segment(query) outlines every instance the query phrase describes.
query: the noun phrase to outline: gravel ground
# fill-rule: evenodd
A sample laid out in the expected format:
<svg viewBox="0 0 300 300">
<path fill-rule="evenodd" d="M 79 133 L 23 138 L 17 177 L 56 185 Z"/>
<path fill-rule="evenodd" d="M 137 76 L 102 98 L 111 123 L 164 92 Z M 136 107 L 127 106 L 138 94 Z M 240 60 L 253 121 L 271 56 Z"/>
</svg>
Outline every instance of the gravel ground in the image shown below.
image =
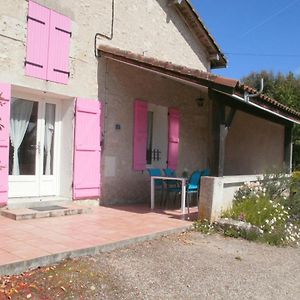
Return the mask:
<svg viewBox="0 0 300 300">
<path fill-rule="evenodd" d="M 0 277 L 0 284 L 2 283 L 2 298 L 0 288 L 0 300 L 4 298 L 5 293 L 15 299 L 146 299 L 300 299 L 300 248 L 278 248 L 237 239 L 225 238 L 219 235 L 208 236 L 198 233 L 192 232 L 184 234 L 167 237 L 91 257 L 69 260 L 55 266 L 36 270 L 18 276 Z"/>
</svg>

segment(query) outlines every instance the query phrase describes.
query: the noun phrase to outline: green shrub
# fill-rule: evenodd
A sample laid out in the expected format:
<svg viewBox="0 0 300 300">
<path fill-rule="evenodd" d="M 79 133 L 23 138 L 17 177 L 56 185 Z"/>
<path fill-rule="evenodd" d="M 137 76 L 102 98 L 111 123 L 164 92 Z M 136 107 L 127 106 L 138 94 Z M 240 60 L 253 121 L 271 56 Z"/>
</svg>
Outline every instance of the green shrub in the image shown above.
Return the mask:
<svg viewBox="0 0 300 300">
<path fill-rule="evenodd" d="M 299 220 L 300 218 L 300 173 L 298 170 L 297 172 L 293 172 L 291 182 L 290 191 L 290 195 L 284 199 L 284 202 L 285 206 L 290 207 L 290 213 L 294 218 Z"/>
<path fill-rule="evenodd" d="M 297 207 L 298 200 L 300 205 L 300 174 L 297 174 L 292 180 L 284 174 L 276 174 L 272 176 L 264 176 L 263 180 L 259 182 L 245 183 L 236 193 L 234 199 L 232 208 L 223 213 L 223 217 L 226 217 L 244 221 L 256 226 L 261 230 L 262 235 L 258 237 L 257 233 L 245 232 L 238 232 L 239 236 L 251 240 L 258 239 L 269 244 L 273 245 L 298 244 L 300 237 L 300 231 L 297 225 L 297 219 L 292 214 L 293 209 L 289 205 L 292 200 L 296 212 L 296 206 L 300 212 L 300 206 Z M 228 236 L 232 236 L 236 237 L 236 234 L 231 231 L 224 233 Z M 290 197 L 289 194 L 290 188 L 293 193 Z"/>
<path fill-rule="evenodd" d="M 229 237 L 238 238 L 240 236 L 240 232 L 234 228 L 229 228 L 225 230 L 224 230 L 223 234 L 225 234 L 223 235 Z"/>
<path fill-rule="evenodd" d="M 262 187 L 271 200 L 277 200 L 277 201 L 281 198 L 285 198 L 289 196 L 290 189 L 291 185 L 291 178 L 286 171 L 282 170 L 272 169 L 274 170 L 271 170 L 267 173 L 263 175 L 263 178 L 261 183 Z"/>
</svg>

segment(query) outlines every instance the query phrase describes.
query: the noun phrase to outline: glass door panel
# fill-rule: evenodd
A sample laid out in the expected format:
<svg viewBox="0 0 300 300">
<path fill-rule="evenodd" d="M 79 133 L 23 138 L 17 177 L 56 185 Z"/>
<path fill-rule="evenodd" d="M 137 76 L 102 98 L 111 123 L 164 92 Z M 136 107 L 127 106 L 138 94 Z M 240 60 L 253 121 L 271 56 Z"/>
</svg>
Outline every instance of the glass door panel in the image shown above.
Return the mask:
<svg viewBox="0 0 300 300">
<path fill-rule="evenodd" d="M 10 142 L 9 165 L 9 175 L 36 175 L 36 157 L 38 146 L 37 140 L 38 104 L 37 102 L 14 98 L 13 97 L 11 105 L 10 132 Z"/>
<path fill-rule="evenodd" d="M 54 148 L 55 128 L 55 104 L 46 103 L 45 111 L 45 115 L 44 138 L 44 143 L 43 168 L 43 175 L 53 175 Z"/>
</svg>

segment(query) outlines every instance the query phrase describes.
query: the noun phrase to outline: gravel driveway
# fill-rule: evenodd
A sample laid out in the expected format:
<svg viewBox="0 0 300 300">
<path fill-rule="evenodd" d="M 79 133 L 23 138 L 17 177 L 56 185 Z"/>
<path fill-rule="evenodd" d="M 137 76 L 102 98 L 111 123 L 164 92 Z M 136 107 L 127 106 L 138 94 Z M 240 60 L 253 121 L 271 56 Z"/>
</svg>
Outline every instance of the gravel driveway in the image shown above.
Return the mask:
<svg viewBox="0 0 300 300">
<path fill-rule="evenodd" d="M 92 257 L 70 260 L 62 263 L 53 268 L 43 268 L 17 278 L 10 277 L 16 288 L 19 281 L 33 284 L 38 288 L 30 290 L 32 298 L 57 299 L 300 299 L 300 248 L 278 248 L 215 235 L 209 236 L 198 233 L 193 232 L 184 234 L 167 237 Z M 29 290 L 24 295 L 20 290 L 18 294 L 13 295 L 12 299 L 22 299 L 28 295 Z"/>
</svg>

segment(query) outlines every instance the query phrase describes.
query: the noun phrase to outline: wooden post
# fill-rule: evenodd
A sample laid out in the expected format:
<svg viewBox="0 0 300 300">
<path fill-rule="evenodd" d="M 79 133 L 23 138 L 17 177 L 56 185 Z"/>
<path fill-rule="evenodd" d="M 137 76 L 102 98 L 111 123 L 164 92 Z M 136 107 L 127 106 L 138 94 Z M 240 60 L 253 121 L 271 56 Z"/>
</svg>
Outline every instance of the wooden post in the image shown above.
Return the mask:
<svg viewBox="0 0 300 300">
<path fill-rule="evenodd" d="M 225 150 L 226 131 L 227 132 L 225 121 L 225 105 L 215 100 L 214 100 L 213 107 L 213 135 L 214 151 L 213 160 L 212 175 L 220 177 L 224 176 L 224 170 Z"/>
<path fill-rule="evenodd" d="M 219 139 L 219 147 L 218 166 L 218 177 L 223 177 L 224 175 L 224 171 L 225 153 L 225 145 L 227 132 L 226 125 L 224 124 L 220 124 Z"/>
<path fill-rule="evenodd" d="M 209 95 L 213 102 L 212 108 L 213 110 L 213 116 L 212 120 L 213 122 L 212 126 L 213 144 L 213 151 L 212 166 L 211 168 L 213 176 L 223 177 L 224 175 L 225 154 L 226 142 L 226 138 L 230 127 L 232 122 L 235 115 L 236 109 L 231 106 L 229 111 L 226 115 L 225 103 L 222 101 L 222 97 L 211 91 L 210 91 Z"/>
</svg>

